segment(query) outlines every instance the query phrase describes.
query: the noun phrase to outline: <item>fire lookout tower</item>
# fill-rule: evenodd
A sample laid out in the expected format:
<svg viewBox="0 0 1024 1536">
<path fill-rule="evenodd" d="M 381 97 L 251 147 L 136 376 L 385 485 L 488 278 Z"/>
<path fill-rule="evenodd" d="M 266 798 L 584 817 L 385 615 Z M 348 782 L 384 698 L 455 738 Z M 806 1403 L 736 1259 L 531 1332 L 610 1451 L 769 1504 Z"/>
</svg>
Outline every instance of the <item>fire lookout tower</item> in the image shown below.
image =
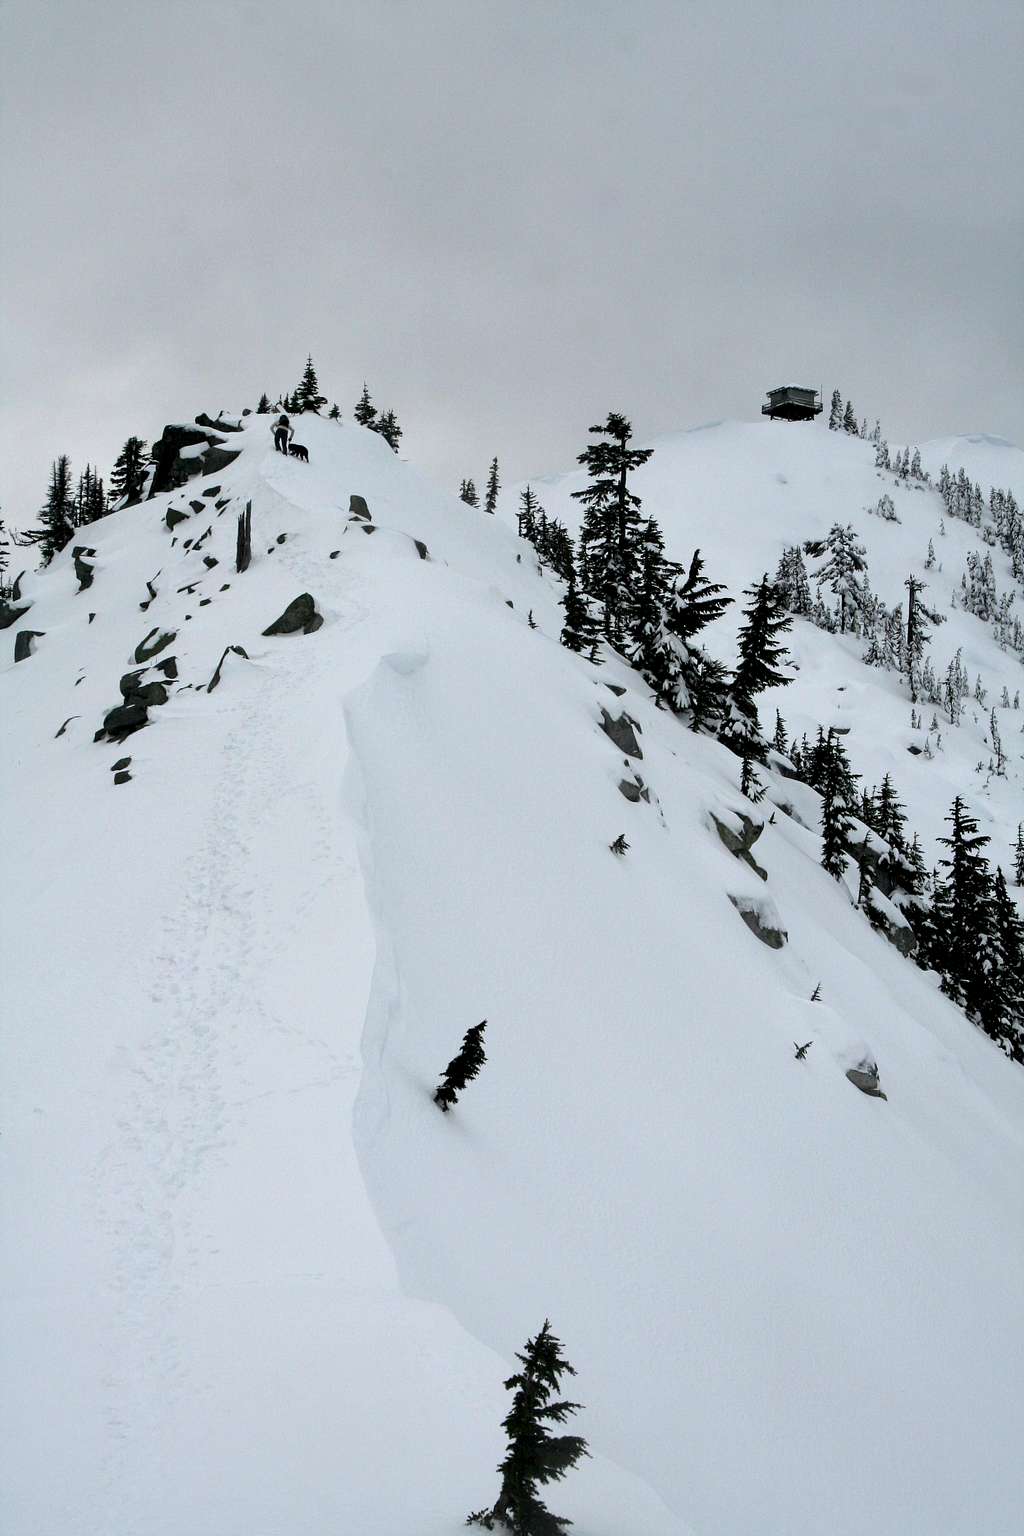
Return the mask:
<svg viewBox="0 0 1024 1536">
<path fill-rule="evenodd" d="M 793 386 L 786 386 L 769 391 L 767 395 L 767 403 L 761 406 L 761 412 L 772 419 L 797 420 L 814 419 L 822 410 L 822 404 L 816 390 Z"/>
</svg>

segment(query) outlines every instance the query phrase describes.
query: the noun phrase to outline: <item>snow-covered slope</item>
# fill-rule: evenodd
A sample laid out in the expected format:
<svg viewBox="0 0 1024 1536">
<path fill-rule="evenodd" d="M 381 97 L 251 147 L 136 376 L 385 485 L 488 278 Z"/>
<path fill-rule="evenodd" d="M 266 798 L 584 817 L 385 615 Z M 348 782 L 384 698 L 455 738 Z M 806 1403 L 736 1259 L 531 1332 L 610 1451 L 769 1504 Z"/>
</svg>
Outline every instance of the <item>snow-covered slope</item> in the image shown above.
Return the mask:
<svg viewBox="0 0 1024 1536">
<path fill-rule="evenodd" d="M 572 1361 L 593 1457 L 549 1495 L 582 1536 L 926 1536 L 1015 1531 L 1022 1499 L 1018 1411 L 1022 1371 L 1024 1077 L 869 926 L 817 864 L 817 836 L 781 814 L 755 844 L 768 884 L 722 846 L 711 817 L 740 830 L 735 758 L 651 706 L 635 674 L 614 664 L 597 671 L 559 646 L 558 590 L 510 529 L 433 489 L 369 432 L 303 418 L 309 467 L 275 456 L 256 417 L 226 472 L 90 526 L 94 584 L 79 593 L 69 550 L 21 588 L 31 610 L 2 636 L 5 720 L 4 1049 L 3 1509 L 11 1536 L 451 1536 L 497 1492 L 505 1375 L 521 1343 L 549 1315 Z M 762 460 L 753 429 L 734 429 L 708 469 L 640 487 L 668 526 L 668 505 L 738 506 L 743 520 L 710 551 L 712 572 L 736 587 L 778 557 L 795 494 L 809 533 L 833 520 L 832 485 L 878 486 L 848 442 Z M 178 677 L 146 728 L 119 745 L 92 740 L 144 635 L 172 630 Z M 467 1026 L 486 1016 L 489 1062 L 449 1117 L 429 1097 Z M 261 631 L 302 591 L 325 619 L 315 634 L 265 638 Z M 600 727 L 625 708 L 637 723 L 643 759 L 626 758 Z M 878 1060 L 887 1102 L 858 1093 L 844 1071 L 867 1054 Z M 234 573 L 236 511 L 252 500 L 253 565 Z M 789 934 L 782 950 L 758 942 L 729 897 Z M 616 786 L 638 772 L 652 797 L 630 804 Z M 351 493 L 367 498 L 375 532 L 347 516 Z M 28 660 L 13 665 L 15 633 L 41 631 Z M 207 501 L 171 534 L 164 513 Z M 111 764 L 128 755 L 131 780 L 115 786 Z M 232 643 L 219 687 L 204 689 Z"/>
</svg>

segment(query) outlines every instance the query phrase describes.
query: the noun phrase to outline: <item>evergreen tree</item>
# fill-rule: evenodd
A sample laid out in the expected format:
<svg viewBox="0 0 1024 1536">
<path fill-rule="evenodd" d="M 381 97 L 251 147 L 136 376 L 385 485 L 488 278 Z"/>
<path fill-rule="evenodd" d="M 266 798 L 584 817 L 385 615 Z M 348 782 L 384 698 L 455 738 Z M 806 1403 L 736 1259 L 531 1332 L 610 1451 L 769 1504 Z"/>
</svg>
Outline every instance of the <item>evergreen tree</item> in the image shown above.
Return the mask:
<svg viewBox="0 0 1024 1536">
<path fill-rule="evenodd" d="M 1014 857 L 1014 874 L 1015 884 L 1019 887 L 1024 887 L 1024 823 L 1019 823 L 1018 826 L 1016 842 L 1013 849 Z"/>
<path fill-rule="evenodd" d="M 459 495 L 461 500 L 468 505 L 475 507 L 479 506 L 479 499 L 474 481 L 471 479 L 465 479 L 461 482 Z"/>
<path fill-rule="evenodd" d="M 1002 868 L 997 868 L 993 881 L 991 914 L 994 961 L 987 990 L 981 1004 L 979 1020 L 984 1030 L 1007 1054 L 1020 1063 L 1024 1063 L 1024 926 L 1014 901 L 1008 892 Z"/>
<path fill-rule="evenodd" d="M 500 486 L 497 457 L 495 456 L 491 463 L 488 476 L 483 507 L 484 512 L 491 515 L 495 514 Z"/>
<path fill-rule="evenodd" d="M 341 418 L 341 412 L 339 407 L 335 401 L 331 406 L 330 410 L 328 413 L 328 419 L 334 421 L 339 421 Z"/>
<path fill-rule="evenodd" d="M 98 476 L 94 467 L 87 465 L 79 477 L 75 496 L 74 523 L 75 527 L 86 526 L 106 514 L 106 500 L 102 478 Z"/>
<path fill-rule="evenodd" d="M 269 399 L 265 391 L 260 397 L 256 411 L 257 414 L 269 414 L 271 408 Z"/>
<path fill-rule="evenodd" d="M 786 547 L 780 558 L 775 577 L 775 584 L 782 594 L 788 611 L 796 615 L 808 617 L 812 614 L 813 606 L 806 567 L 799 546 Z"/>
<path fill-rule="evenodd" d="M 0 600 L 6 599 L 8 592 L 7 572 L 9 567 L 10 536 L 6 529 L 2 516 L 0 516 Z"/>
<path fill-rule="evenodd" d="M 852 526 L 834 523 L 821 546 L 827 557 L 815 576 L 817 582 L 827 584 L 840 603 L 840 632 L 845 633 L 850 626 L 850 618 L 864 603 L 864 584 L 860 579 L 867 571 L 866 549 L 858 540 Z"/>
<path fill-rule="evenodd" d="M 787 684 L 792 680 L 777 669 L 788 653 L 780 637 L 790 628 L 792 620 L 786 609 L 781 595 L 765 574 L 759 584 L 745 590 L 744 595 L 750 599 L 738 637 L 739 662 L 729 686 L 726 715 L 720 733 L 721 740 L 741 755 L 750 749 L 759 761 L 764 761 L 765 745 L 761 738 L 755 699 L 758 694 L 768 688 Z"/>
<path fill-rule="evenodd" d="M 936 616 L 925 607 L 919 596 L 927 585 L 911 574 L 904 584 L 908 591 L 908 606 L 904 650 L 904 665 L 910 688 L 912 702 L 918 702 L 925 647 L 929 642 L 926 620 L 930 618 L 935 622 Z"/>
<path fill-rule="evenodd" d="M 110 510 L 136 504 L 141 498 L 148 470 L 148 464 L 145 458 L 146 444 L 142 439 L 132 436 L 125 443 L 111 472 L 108 499 Z"/>
<path fill-rule="evenodd" d="M 353 412 L 355 421 L 361 426 L 368 427 L 375 430 L 375 424 L 377 420 L 377 409 L 373 404 L 365 380 L 362 391 Z"/>
<path fill-rule="evenodd" d="M 898 850 L 904 851 L 906 847 L 905 832 L 906 821 L 905 808 L 899 800 L 890 775 L 887 771 L 879 788 L 873 798 L 875 820 L 872 824 L 875 831 Z"/>
<path fill-rule="evenodd" d="M 775 729 L 772 743 L 774 750 L 784 757 L 789 755 L 789 747 L 785 722 L 778 708 L 776 712 Z"/>
<path fill-rule="evenodd" d="M 311 355 L 308 355 L 302 377 L 293 397 L 297 402 L 297 410 L 319 412 L 320 408 L 328 402 L 320 392 L 318 381 Z"/>
<path fill-rule="evenodd" d="M 50 482 L 45 503 L 39 514 L 39 526 L 25 532 L 24 539 L 39 546 L 42 566 L 48 565 L 56 554 L 66 546 L 74 536 L 75 498 L 71 482 L 71 465 L 67 455 L 61 455 L 51 466 Z"/>
<path fill-rule="evenodd" d="M 399 449 L 399 444 L 403 434 L 394 411 L 390 409 L 381 415 L 375 428 L 397 455 Z"/>
<path fill-rule="evenodd" d="M 467 1520 L 493 1530 L 495 1521 L 505 1523 L 516 1536 L 559 1536 L 572 1522 L 549 1511 L 538 1495 L 541 1487 L 562 1479 L 588 1452 L 586 1441 L 577 1435 L 551 1433 L 550 1424 L 561 1425 L 582 1406 L 574 1402 L 555 1399 L 563 1376 L 577 1374 L 562 1353 L 561 1345 L 546 1319 L 542 1329 L 517 1356 L 522 1369 L 504 1381 L 505 1389 L 514 1393 L 511 1407 L 502 1424 L 508 1440 L 507 1453 L 498 1468 L 502 1481 L 499 1496 L 492 1510 L 473 1513 Z"/>
<path fill-rule="evenodd" d="M 842 430 L 849 435 L 858 435 L 858 429 L 856 417 L 852 406 L 852 402 L 847 400 L 845 407 L 842 424 Z"/>
<path fill-rule="evenodd" d="M 992 894 L 992 883 L 988 861 L 983 852 L 991 839 L 979 833 L 977 819 L 971 816 L 960 796 L 956 796 L 948 820 L 951 824 L 951 836 L 938 839 L 951 852 L 938 865 L 948 873 L 936 877 L 931 913 L 929 962 L 942 976 L 942 990 L 978 1022 L 991 987 L 991 973 L 994 959 L 990 937 Z"/>
<path fill-rule="evenodd" d="M 836 431 L 843 430 L 843 404 L 840 392 L 837 388 L 833 390 L 828 424 L 829 430 Z"/>
<path fill-rule="evenodd" d="M 520 494 L 520 508 L 517 514 L 517 527 L 519 536 L 535 543 L 538 530 L 539 520 L 543 514 L 543 510 L 531 488 L 528 484 Z"/>
<path fill-rule="evenodd" d="M 486 1059 L 482 1042 L 486 1024 L 485 1020 L 467 1030 L 459 1052 L 449 1063 L 434 1096 L 434 1100 L 445 1114 L 457 1101 L 458 1095 L 478 1074 Z"/>
<path fill-rule="evenodd" d="M 628 488 L 628 473 L 650 460 L 653 450 L 628 449 L 633 427 L 623 415 L 610 412 L 604 425 L 591 426 L 590 431 L 606 441 L 591 443 L 578 457 L 578 462 L 586 466 L 591 480 L 587 487 L 571 494 L 585 507 L 580 537 L 585 590 L 602 604 L 604 632 L 612 644 L 619 645 L 630 632 L 640 561 L 640 498 Z"/>
<path fill-rule="evenodd" d="M 692 708 L 694 689 L 704 692 L 701 714 L 706 729 L 710 713 L 721 713 L 724 689 L 718 687 L 717 700 L 709 691 L 710 684 L 722 681 L 721 674 L 708 673 L 706 658 L 700 646 L 694 643 L 698 634 L 709 624 L 721 616 L 733 600 L 725 595 L 724 585 L 708 581 L 704 574 L 704 564 L 699 548 L 693 555 L 686 575 L 677 567 L 667 592 L 658 606 L 652 623 L 644 632 L 638 658 L 639 666 L 655 691 L 657 702 L 679 712 Z"/>
<path fill-rule="evenodd" d="M 575 653 L 589 655 L 593 660 L 601 632 L 600 622 L 593 613 L 589 601 L 579 588 L 573 573 L 569 580 L 566 591 L 561 600 L 561 604 L 565 617 L 560 637 L 562 644 Z"/>
<path fill-rule="evenodd" d="M 852 811 L 856 801 L 853 775 L 840 738 L 835 731 L 830 730 L 825 739 L 825 749 L 821 768 L 820 789 L 822 797 L 821 818 L 822 849 L 821 860 L 823 868 L 837 880 L 842 879 L 846 868 L 846 845 L 852 829 Z"/>
<path fill-rule="evenodd" d="M 728 708 L 729 674 L 723 663 L 699 650 L 692 671 L 687 677 L 686 684 L 689 697 L 689 723 L 691 731 L 695 733 L 719 731 Z"/>
</svg>

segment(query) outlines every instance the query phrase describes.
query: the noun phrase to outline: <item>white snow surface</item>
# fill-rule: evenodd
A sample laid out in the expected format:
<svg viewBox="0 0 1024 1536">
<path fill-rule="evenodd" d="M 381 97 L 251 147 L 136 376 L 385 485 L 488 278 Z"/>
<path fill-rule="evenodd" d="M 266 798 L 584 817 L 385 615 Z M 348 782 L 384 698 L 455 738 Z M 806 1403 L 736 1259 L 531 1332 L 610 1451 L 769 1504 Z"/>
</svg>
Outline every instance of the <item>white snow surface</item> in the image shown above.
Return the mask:
<svg viewBox="0 0 1024 1536">
<path fill-rule="evenodd" d="M 1024 1263 L 1024 1076 L 869 925 L 817 863 L 818 836 L 780 811 L 754 849 L 769 882 L 725 851 L 710 822 L 762 815 L 738 795 L 736 759 L 652 706 L 639 678 L 616 661 L 597 671 L 559 646 L 559 588 L 507 526 L 433 488 L 369 431 L 303 417 L 308 467 L 272 452 L 266 418 L 247 418 L 230 468 L 82 530 L 96 556 L 94 585 L 79 593 L 69 549 L 21 588 L 32 609 L 0 637 L 4 718 L 3 1266 L 0 1506 L 9 1536 L 456 1536 L 467 1511 L 494 1501 L 513 1353 L 549 1317 L 579 1375 L 570 1384 L 593 1455 L 546 1496 L 580 1536 L 1000 1536 L 1020 1530 Z M 706 544 L 710 574 L 738 589 L 793 543 L 882 494 L 863 444 L 783 426 L 729 424 L 663 442 L 639 486 L 677 544 Z M 863 669 L 852 645 L 807 629 L 794 641 L 801 681 L 779 699 L 792 726 L 843 719 L 855 767 L 872 778 L 888 763 L 923 835 L 934 837 L 955 784 L 1004 836 L 1013 817 L 1013 783 L 978 789 L 959 745 L 921 767 L 905 753 L 909 708 L 894 679 Z M 172 696 L 122 747 L 92 741 L 141 640 L 153 627 L 175 632 Z M 933 493 L 894 493 L 903 524 L 857 523 L 872 549 L 894 539 L 893 573 L 925 554 Z M 430 1096 L 466 1028 L 486 1016 L 488 1064 L 447 1117 Z M 315 635 L 260 635 L 299 592 L 312 593 L 325 624 Z M 729 897 L 775 909 L 790 941 L 776 953 L 749 933 Z M 628 765 L 599 727 L 601 708 L 635 718 L 645 757 Z M 253 564 L 234 574 L 236 512 L 252 500 Z M 1016 666 L 984 633 L 975 638 L 990 689 Z M 843 1074 L 869 1055 L 889 1099 L 864 1097 Z M 216 484 L 207 509 L 168 533 L 163 516 Z M 636 770 L 652 800 L 630 805 L 615 786 Z M 538 487 L 550 512 L 570 510 L 565 480 Z M 376 532 L 347 517 L 350 493 L 366 496 Z M 214 693 L 204 690 L 226 645 L 242 645 Z M 12 664 L 16 632 L 42 631 L 28 660 Z M 132 781 L 114 787 L 110 765 L 128 755 Z M 961 536 L 947 521 L 948 572 Z"/>
</svg>

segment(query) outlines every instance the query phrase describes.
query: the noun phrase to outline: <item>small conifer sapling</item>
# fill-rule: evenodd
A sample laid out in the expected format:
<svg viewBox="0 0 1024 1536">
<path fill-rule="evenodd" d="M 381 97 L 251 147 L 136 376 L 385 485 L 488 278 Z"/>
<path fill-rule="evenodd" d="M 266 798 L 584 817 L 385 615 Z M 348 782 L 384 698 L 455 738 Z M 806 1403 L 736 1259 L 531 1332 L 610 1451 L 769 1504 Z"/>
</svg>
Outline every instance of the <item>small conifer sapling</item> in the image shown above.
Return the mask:
<svg viewBox="0 0 1024 1536">
<path fill-rule="evenodd" d="M 457 1101 L 458 1095 L 478 1074 L 486 1059 L 482 1042 L 486 1024 L 485 1020 L 467 1030 L 459 1053 L 450 1061 L 434 1094 L 434 1101 L 445 1114 Z"/>
</svg>

